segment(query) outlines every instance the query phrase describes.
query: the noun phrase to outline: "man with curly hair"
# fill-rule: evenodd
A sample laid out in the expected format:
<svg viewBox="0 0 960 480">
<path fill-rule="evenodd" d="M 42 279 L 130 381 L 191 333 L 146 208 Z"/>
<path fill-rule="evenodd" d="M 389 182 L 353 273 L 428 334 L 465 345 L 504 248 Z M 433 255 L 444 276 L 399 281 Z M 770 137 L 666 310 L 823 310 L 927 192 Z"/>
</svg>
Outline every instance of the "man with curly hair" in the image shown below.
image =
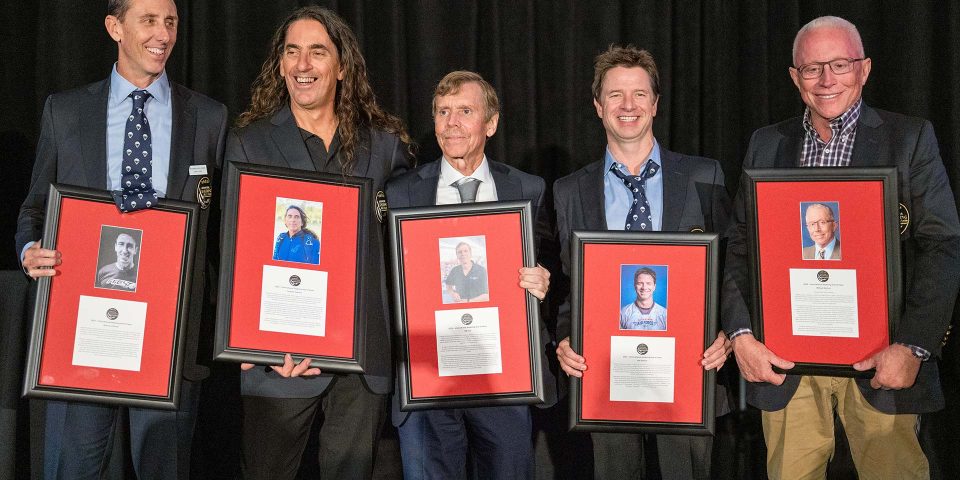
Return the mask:
<svg viewBox="0 0 960 480">
<path fill-rule="evenodd" d="M 251 103 L 228 138 L 226 160 L 257 163 L 340 175 L 372 178 L 374 195 L 382 191 L 387 179 L 408 169 L 410 140 L 400 120 L 379 108 L 368 81 L 365 63 L 356 38 L 345 22 L 330 10 L 311 5 L 293 12 L 282 24 L 273 37 L 270 53 L 253 85 Z M 241 390 L 243 404 L 242 457 L 243 477 L 249 479 L 294 479 L 315 417 L 320 409 L 324 420 L 319 428 L 319 461 L 322 478 L 370 478 L 378 439 L 385 416 L 387 395 L 392 387 L 391 356 L 383 250 L 383 232 L 374 215 L 370 215 L 366 252 L 363 285 L 357 302 L 364 307 L 366 361 L 365 374 L 329 374 L 310 366 L 309 358 L 297 364 L 287 355 L 283 366 L 242 365 Z"/>
</svg>

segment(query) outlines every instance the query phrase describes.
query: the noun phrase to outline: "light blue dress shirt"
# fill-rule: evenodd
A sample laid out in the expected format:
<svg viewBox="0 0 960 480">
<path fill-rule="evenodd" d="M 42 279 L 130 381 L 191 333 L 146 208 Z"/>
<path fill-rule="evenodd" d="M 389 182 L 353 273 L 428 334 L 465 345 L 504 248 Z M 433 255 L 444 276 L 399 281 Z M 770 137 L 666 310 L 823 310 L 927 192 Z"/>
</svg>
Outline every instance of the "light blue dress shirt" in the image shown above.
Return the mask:
<svg viewBox="0 0 960 480">
<path fill-rule="evenodd" d="M 165 197 L 167 192 L 168 174 L 170 162 L 172 123 L 172 112 L 171 89 L 165 70 L 155 81 L 145 88 L 151 95 L 144 108 L 149 123 L 152 139 L 152 153 L 153 157 L 152 172 L 152 184 L 159 197 Z M 133 99 L 128 97 L 131 92 L 139 89 L 120 75 L 117 71 L 115 63 L 111 75 L 107 111 L 106 145 L 107 179 L 107 190 L 120 190 L 123 148 L 126 123 L 133 107 Z"/>
<path fill-rule="evenodd" d="M 165 197 L 167 189 L 172 130 L 172 106 L 170 85 L 165 71 L 145 89 L 153 96 L 145 103 L 145 112 L 149 121 L 153 139 L 152 148 L 153 161 L 152 168 L 152 184 L 159 197 Z M 129 98 L 129 94 L 138 88 L 118 74 L 115 63 L 111 74 L 107 108 L 106 143 L 106 186 L 108 190 L 121 190 L 123 137 L 127 119 L 133 108 L 133 99 Z M 21 252 L 20 258 L 22 263 L 26 250 L 36 242 L 28 242 Z"/>
<path fill-rule="evenodd" d="M 631 172 L 621 163 L 614 158 L 611 152 L 607 148 L 604 161 L 604 204 L 607 228 L 609 230 L 625 230 L 627 215 L 633 203 L 633 194 L 620 178 L 610 171 L 611 165 L 616 164 L 618 169 L 627 176 L 632 176 Z M 645 185 L 645 191 L 652 215 L 652 231 L 661 231 L 663 206 L 663 171 L 659 145 L 655 139 L 648 161 L 653 160 L 661 167 L 653 177 L 647 179 Z"/>
</svg>

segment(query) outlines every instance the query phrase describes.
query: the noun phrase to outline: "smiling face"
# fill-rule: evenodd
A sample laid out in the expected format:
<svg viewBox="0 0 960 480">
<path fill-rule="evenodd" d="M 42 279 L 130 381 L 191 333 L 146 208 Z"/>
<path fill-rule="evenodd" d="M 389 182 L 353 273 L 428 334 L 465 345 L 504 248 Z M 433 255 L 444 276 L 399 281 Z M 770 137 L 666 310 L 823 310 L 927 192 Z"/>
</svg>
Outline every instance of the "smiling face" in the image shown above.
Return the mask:
<svg viewBox="0 0 960 480">
<path fill-rule="evenodd" d="M 278 73 L 284 78 L 288 92 L 291 98 L 291 108 L 303 110 L 328 109 L 332 113 L 334 109 L 337 85 L 338 81 L 343 80 L 343 70 L 340 64 L 338 51 L 322 23 L 312 19 L 303 19 L 292 23 L 287 30 Z"/>
<path fill-rule="evenodd" d="M 115 243 L 115 250 L 117 257 L 117 266 L 122 270 L 133 268 L 134 264 L 134 258 L 137 253 L 137 245 L 134 239 L 129 234 L 119 234 Z"/>
<path fill-rule="evenodd" d="M 819 248 L 823 248 L 833 240 L 837 226 L 837 223 L 829 209 L 821 205 L 813 205 L 808 207 L 805 216 L 805 222 L 809 235 Z"/>
<path fill-rule="evenodd" d="M 458 262 L 462 265 L 466 265 L 470 263 L 472 256 L 472 252 L 470 246 L 464 243 L 460 243 L 456 248 L 456 254 Z"/>
<path fill-rule="evenodd" d="M 601 118 L 606 131 L 608 144 L 624 145 L 632 142 L 648 141 L 652 139 L 652 124 L 657 112 L 658 97 L 654 94 L 650 76 L 644 68 L 619 66 L 610 69 L 604 74 L 598 98 L 593 101 L 598 115 Z"/>
<path fill-rule="evenodd" d="M 635 288 L 637 296 L 637 301 L 641 306 L 648 307 L 653 304 L 652 296 L 656 288 L 656 283 L 654 277 L 645 273 L 641 273 L 636 277 Z"/>
<path fill-rule="evenodd" d="M 492 115 L 490 119 L 486 119 L 486 113 L 482 88 L 475 82 L 466 82 L 455 93 L 435 97 L 434 110 L 435 134 L 439 145 L 445 157 L 452 160 L 463 159 L 470 165 L 478 164 L 483 158 L 486 140 L 496 132 L 499 114 Z"/>
<path fill-rule="evenodd" d="M 176 42 L 178 19 L 176 6 L 172 0 L 132 0 L 122 19 L 109 14 L 104 21 L 109 34 L 118 44 L 118 54 L 117 69 L 118 73 L 137 87 L 144 88 L 160 76 Z"/>
<path fill-rule="evenodd" d="M 289 208 L 286 212 L 284 220 L 285 225 L 289 232 L 289 235 L 292 236 L 300 231 L 303 227 L 303 221 L 300 212 L 295 208 Z"/>
<path fill-rule="evenodd" d="M 824 27 L 812 30 L 802 36 L 797 43 L 797 47 L 794 67 L 789 69 L 790 75 L 798 89 L 802 100 L 810 109 L 812 123 L 820 132 L 829 131 L 829 121 L 841 115 L 857 102 L 871 70 L 871 62 L 869 58 L 854 63 L 850 72 L 840 75 L 834 74 L 829 66 L 825 65 L 819 78 L 803 79 L 796 68 L 814 62 L 827 62 L 838 59 L 854 59 L 863 57 L 862 50 L 848 32 L 842 29 L 833 27 Z"/>
</svg>

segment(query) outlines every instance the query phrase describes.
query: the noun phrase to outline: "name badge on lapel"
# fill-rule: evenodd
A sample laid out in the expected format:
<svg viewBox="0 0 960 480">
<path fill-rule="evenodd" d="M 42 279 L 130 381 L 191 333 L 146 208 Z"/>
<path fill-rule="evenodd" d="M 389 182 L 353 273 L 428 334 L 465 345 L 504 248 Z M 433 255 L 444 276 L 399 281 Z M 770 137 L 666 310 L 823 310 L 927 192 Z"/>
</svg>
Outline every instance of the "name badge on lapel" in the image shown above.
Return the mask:
<svg viewBox="0 0 960 480">
<path fill-rule="evenodd" d="M 199 179 L 197 187 L 197 201 L 202 209 L 207 209 L 210 205 L 213 193 L 211 183 L 209 177 L 205 176 Z"/>
</svg>

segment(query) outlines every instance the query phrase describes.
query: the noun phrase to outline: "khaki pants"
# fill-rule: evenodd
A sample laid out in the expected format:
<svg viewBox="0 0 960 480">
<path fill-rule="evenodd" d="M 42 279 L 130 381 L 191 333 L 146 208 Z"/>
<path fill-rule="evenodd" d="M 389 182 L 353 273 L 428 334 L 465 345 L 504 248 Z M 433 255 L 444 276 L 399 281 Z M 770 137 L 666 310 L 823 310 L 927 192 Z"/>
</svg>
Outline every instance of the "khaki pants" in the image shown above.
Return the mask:
<svg viewBox="0 0 960 480">
<path fill-rule="evenodd" d="M 839 377 L 803 376 L 795 395 L 783 410 L 762 413 L 763 428 L 767 451 L 768 476 L 773 480 L 816 479 L 825 478 L 827 464 L 834 454 L 834 410 L 839 417 L 845 429 L 854 462 L 861 480 L 884 479 L 929 479 L 929 466 L 917 439 L 918 416 L 913 414 L 890 415 L 877 410 L 865 400 L 853 379 Z"/>
</svg>

